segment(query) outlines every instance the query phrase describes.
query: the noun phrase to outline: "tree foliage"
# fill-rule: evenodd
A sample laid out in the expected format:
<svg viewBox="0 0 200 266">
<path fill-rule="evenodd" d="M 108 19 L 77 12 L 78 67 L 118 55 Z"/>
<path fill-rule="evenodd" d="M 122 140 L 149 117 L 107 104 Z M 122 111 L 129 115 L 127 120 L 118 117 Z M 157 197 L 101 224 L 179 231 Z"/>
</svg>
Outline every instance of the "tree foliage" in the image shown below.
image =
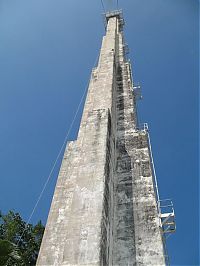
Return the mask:
<svg viewBox="0 0 200 266">
<path fill-rule="evenodd" d="M 30 224 L 26 224 L 21 217 L 19 213 L 16 213 L 10 210 L 6 215 L 0 214 L 0 265 L 15 266 L 22 266 L 35 265 L 39 251 L 40 246 L 44 230 L 44 227 L 40 221 L 35 225 Z"/>
</svg>

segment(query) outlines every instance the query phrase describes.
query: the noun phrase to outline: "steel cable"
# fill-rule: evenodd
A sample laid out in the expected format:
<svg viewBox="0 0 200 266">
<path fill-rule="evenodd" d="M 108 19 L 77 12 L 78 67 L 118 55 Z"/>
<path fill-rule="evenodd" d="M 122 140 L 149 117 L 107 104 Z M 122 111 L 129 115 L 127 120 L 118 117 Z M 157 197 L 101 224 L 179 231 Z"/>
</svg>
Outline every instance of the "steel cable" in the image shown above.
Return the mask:
<svg viewBox="0 0 200 266">
<path fill-rule="evenodd" d="M 82 103 L 84 98 L 85 98 L 86 93 L 89 86 L 90 79 L 89 79 L 86 86 L 80 101 L 75 113 L 75 114 L 68 130 L 63 143 L 59 151 L 55 160 L 48 176 L 40 193 L 36 202 L 28 219 L 25 225 L 25 229 L 24 229 L 17 242 L 17 247 L 27 229 L 29 223 L 32 218 L 39 203 L 48 184 L 54 170 L 57 164 L 60 157 L 65 146 L 69 135 L 76 119 Z M 99 55 L 98 55 L 93 66 L 93 68 L 96 66 Z"/>
<path fill-rule="evenodd" d="M 103 0 L 101 0 L 101 3 L 104 13 L 106 13 L 105 4 L 104 6 Z"/>
</svg>

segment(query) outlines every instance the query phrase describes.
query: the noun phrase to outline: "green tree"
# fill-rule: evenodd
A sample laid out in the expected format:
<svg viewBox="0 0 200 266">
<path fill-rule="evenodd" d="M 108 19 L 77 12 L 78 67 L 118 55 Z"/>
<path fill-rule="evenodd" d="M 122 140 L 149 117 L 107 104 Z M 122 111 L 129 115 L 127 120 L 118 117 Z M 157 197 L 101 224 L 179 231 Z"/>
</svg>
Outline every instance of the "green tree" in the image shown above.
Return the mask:
<svg viewBox="0 0 200 266">
<path fill-rule="evenodd" d="M 7 262 L 13 263 L 13 265 L 19 265 L 21 261 L 22 263 L 22 257 L 21 259 L 19 248 L 14 244 L 6 240 L 4 240 L 0 239 L 0 265 L 7 265 Z"/>
<path fill-rule="evenodd" d="M 35 265 L 39 251 L 40 246 L 44 230 L 44 227 L 40 221 L 35 225 L 30 224 L 26 224 L 21 217 L 19 213 L 16 213 L 10 210 L 6 215 L 0 214 L 0 265 L 15 266 L 13 265 L 19 266 L 18 265 L 22 266 Z"/>
</svg>

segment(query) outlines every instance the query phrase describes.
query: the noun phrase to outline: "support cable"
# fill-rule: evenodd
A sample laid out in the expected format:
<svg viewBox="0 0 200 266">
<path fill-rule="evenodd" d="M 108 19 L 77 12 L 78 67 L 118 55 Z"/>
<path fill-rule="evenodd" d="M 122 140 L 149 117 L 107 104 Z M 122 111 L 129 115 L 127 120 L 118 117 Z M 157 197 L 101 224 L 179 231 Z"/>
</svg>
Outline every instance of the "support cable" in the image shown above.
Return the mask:
<svg viewBox="0 0 200 266">
<path fill-rule="evenodd" d="M 37 207 L 42 197 L 48 183 L 56 166 L 62 152 L 65 146 L 67 140 L 72 128 L 78 113 L 83 100 L 86 92 L 87 91 L 87 87 L 86 87 L 80 101 L 73 119 L 68 130 L 66 135 L 64 139 L 64 141 L 62 145 L 54 162 L 49 174 L 43 187 L 40 193 L 32 211 L 29 217 L 27 222 L 26 223 L 25 228 L 17 243 L 17 245 L 18 245 L 25 232 L 27 229 L 27 227 Z"/>
<path fill-rule="evenodd" d="M 119 0 L 117 0 L 117 11 L 119 8 Z"/>
<path fill-rule="evenodd" d="M 101 0 L 101 3 L 104 13 L 106 13 L 105 4 L 104 6 L 103 0 Z"/>
<path fill-rule="evenodd" d="M 17 242 L 17 247 L 19 244 L 19 243 L 21 240 L 28 227 L 28 225 L 33 216 L 38 205 L 41 199 L 48 184 L 59 159 L 65 146 L 69 135 L 76 119 L 82 103 L 84 99 L 89 86 L 90 80 L 91 79 L 89 79 L 86 86 L 80 101 L 76 110 L 75 114 L 68 130 L 63 143 L 59 151 L 55 160 L 48 176 L 40 193 L 36 202 L 28 219 L 25 225 L 25 228 L 19 238 Z M 93 68 L 97 65 L 97 61 L 99 56 L 98 54 L 97 57 L 93 66 Z M 8 261 L 7 262 L 8 264 Z"/>
</svg>

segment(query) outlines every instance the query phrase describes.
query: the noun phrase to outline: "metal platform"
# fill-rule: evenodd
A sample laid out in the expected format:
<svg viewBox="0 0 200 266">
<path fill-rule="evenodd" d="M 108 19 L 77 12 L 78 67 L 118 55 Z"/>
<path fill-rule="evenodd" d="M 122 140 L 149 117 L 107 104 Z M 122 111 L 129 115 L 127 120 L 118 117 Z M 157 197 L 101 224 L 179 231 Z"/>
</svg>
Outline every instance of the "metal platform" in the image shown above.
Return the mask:
<svg viewBox="0 0 200 266">
<path fill-rule="evenodd" d="M 142 123 L 144 124 L 140 124 L 136 127 L 136 131 L 139 131 L 148 132 L 148 124 L 146 123 Z"/>
<path fill-rule="evenodd" d="M 118 17 L 119 19 L 119 23 L 120 23 L 119 25 L 122 31 L 124 24 L 125 26 L 125 22 L 124 22 L 122 10 L 112 10 L 114 11 L 109 11 L 103 14 L 103 15 L 105 19 L 105 27 L 107 24 L 109 19 L 113 17 Z"/>
<path fill-rule="evenodd" d="M 175 215 L 175 214 L 172 200 L 170 199 L 167 199 L 163 200 L 159 200 L 158 205 L 159 215 L 160 221 L 160 225 L 163 235 L 164 233 L 167 238 L 172 232 L 173 234 L 176 230 Z"/>
<path fill-rule="evenodd" d="M 133 92 L 136 100 L 141 100 L 142 98 L 141 87 L 138 83 L 138 85 L 134 85 L 133 88 Z"/>
</svg>

